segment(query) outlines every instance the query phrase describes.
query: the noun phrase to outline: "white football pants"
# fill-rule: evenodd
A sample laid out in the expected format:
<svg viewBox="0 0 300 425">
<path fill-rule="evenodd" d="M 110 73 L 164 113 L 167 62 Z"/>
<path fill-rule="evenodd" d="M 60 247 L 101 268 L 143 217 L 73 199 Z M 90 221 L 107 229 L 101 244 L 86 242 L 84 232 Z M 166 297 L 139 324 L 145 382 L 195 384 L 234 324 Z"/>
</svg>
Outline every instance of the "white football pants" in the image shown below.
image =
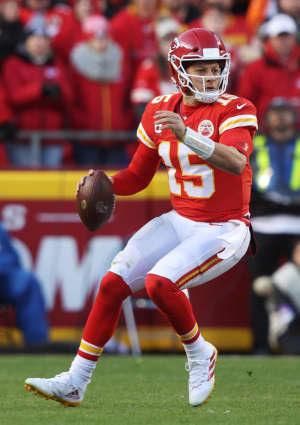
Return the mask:
<svg viewBox="0 0 300 425">
<path fill-rule="evenodd" d="M 134 293 L 144 287 L 147 273 L 158 275 L 169 279 L 181 289 L 191 288 L 210 281 L 235 266 L 247 251 L 250 240 L 250 231 L 244 222 L 237 220 L 216 223 L 198 222 L 185 218 L 173 210 L 153 219 L 145 225 L 132 236 L 123 250 L 119 252 L 112 262 L 110 271 L 122 277 Z"/>
</svg>

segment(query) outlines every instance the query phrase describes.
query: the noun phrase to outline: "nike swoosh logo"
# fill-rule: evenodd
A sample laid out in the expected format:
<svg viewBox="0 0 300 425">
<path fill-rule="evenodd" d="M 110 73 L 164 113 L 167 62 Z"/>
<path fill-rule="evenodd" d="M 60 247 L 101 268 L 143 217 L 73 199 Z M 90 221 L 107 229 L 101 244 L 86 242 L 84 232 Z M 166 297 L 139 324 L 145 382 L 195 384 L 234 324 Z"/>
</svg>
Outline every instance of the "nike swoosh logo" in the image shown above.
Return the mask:
<svg viewBox="0 0 300 425">
<path fill-rule="evenodd" d="M 243 108 L 243 107 L 247 105 L 247 103 L 245 103 L 241 105 L 237 104 L 236 106 L 238 110 L 239 108 L 239 110 Z"/>
</svg>

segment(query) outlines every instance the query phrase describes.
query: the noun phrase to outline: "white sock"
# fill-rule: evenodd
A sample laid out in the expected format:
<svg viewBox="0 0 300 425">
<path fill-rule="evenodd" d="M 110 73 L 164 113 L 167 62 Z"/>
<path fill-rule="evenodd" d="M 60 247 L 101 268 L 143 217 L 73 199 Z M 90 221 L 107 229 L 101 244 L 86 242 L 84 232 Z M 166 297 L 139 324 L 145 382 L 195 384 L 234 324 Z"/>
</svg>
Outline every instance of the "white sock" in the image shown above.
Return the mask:
<svg viewBox="0 0 300 425">
<path fill-rule="evenodd" d="M 186 353 L 188 360 L 195 360 L 201 358 L 206 358 L 211 355 L 210 351 L 210 347 L 208 347 L 206 341 L 201 334 L 200 334 L 196 341 L 190 344 L 183 344 L 184 349 Z"/>
<path fill-rule="evenodd" d="M 73 375 L 75 382 L 75 384 L 83 384 L 87 385 L 90 382 L 92 374 L 97 364 L 97 362 L 86 359 L 78 355 L 76 355 L 73 361 L 69 370 Z"/>
</svg>

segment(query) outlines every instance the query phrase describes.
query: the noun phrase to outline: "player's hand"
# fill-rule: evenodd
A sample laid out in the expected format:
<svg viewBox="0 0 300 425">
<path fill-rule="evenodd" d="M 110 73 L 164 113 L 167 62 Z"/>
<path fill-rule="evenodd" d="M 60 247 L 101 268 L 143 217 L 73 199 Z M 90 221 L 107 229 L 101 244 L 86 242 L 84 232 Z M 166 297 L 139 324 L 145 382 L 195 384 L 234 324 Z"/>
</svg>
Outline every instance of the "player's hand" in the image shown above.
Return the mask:
<svg viewBox="0 0 300 425">
<path fill-rule="evenodd" d="M 185 133 L 186 129 L 185 125 L 180 115 L 174 112 L 163 110 L 165 111 L 156 111 L 154 115 L 155 125 L 160 125 L 162 130 L 166 129 L 170 129 L 174 134 L 178 140 L 182 139 Z"/>
<path fill-rule="evenodd" d="M 83 186 L 85 182 L 87 176 L 83 176 L 77 184 L 76 189 L 76 196 L 77 196 L 81 186 Z M 93 175 L 95 172 L 95 170 L 94 169 L 90 169 L 88 173 L 89 176 Z"/>
</svg>

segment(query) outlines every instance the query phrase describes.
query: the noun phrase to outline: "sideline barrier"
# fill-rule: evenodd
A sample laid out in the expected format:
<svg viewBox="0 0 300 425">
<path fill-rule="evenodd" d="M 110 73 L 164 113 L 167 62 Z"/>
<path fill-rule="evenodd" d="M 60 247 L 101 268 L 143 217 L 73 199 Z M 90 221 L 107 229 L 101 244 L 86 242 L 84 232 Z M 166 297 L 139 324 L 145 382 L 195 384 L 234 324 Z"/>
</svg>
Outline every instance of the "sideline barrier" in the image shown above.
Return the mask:
<svg viewBox="0 0 300 425">
<path fill-rule="evenodd" d="M 19 140 L 27 140 L 31 147 L 32 166 L 41 166 L 41 148 L 43 140 L 54 140 L 59 144 L 71 141 L 76 143 L 77 142 L 89 140 L 89 144 L 101 144 L 101 140 L 110 141 L 125 142 L 136 140 L 136 131 L 106 131 L 76 130 L 63 130 L 59 131 L 51 130 L 42 130 L 38 131 L 24 130 L 18 132 L 17 136 Z"/>
</svg>

